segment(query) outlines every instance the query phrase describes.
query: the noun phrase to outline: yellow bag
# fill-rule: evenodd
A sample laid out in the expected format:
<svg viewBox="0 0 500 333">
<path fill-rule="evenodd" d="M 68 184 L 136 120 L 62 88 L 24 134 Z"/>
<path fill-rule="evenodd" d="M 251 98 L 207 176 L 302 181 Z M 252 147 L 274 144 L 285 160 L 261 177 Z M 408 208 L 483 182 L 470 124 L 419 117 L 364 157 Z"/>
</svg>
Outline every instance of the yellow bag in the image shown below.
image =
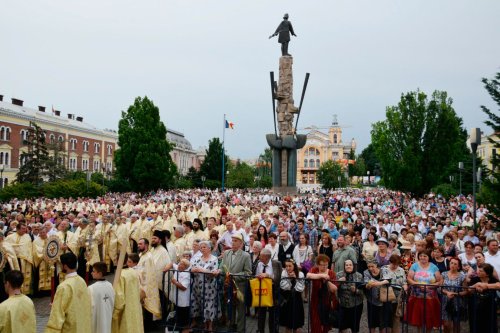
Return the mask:
<svg viewBox="0 0 500 333">
<path fill-rule="evenodd" d="M 261 279 L 255 278 L 250 280 L 250 289 L 252 293 L 252 307 L 272 307 L 273 305 L 272 280 L 273 279 L 267 278 Z"/>
</svg>

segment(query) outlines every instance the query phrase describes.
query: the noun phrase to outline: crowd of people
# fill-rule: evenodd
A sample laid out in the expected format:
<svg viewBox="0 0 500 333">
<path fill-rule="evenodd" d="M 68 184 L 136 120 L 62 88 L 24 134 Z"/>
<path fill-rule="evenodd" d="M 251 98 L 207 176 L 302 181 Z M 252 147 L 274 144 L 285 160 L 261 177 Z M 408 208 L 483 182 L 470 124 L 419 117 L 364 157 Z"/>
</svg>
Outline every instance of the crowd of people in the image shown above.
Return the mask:
<svg viewBox="0 0 500 333">
<path fill-rule="evenodd" d="M 0 266 L 5 283 L 0 288 L 0 331 L 25 332 L 34 324 L 34 306 L 28 296 L 53 295 L 52 308 L 46 332 L 141 332 L 166 323 L 186 333 L 194 329 L 211 332 L 221 325 L 243 333 L 247 316 L 257 316 L 258 332 L 277 332 L 281 326 L 287 331 L 329 332 L 333 327 L 358 333 L 362 314 L 367 313 L 369 331 L 391 332 L 399 330 L 402 324 L 428 330 L 442 328 L 447 332 L 458 332 L 461 325 L 469 325 L 470 332 L 497 332 L 498 302 L 500 263 L 498 220 L 481 204 L 474 213 L 471 196 L 459 196 L 447 200 L 432 193 L 418 199 L 408 194 L 380 189 L 345 189 L 331 192 L 321 191 L 296 195 L 278 195 L 266 190 L 228 190 L 224 192 L 197 189 L 163 191 L 142 195 L 134 193 L 110 194 L 99 198 L 12 200 L 0 205 Z M 272 287 L 272 305 L 251 307 L 256 294 L 248 282 L 253 278 L 260 280 L 270 279 Z M 56 262 L 47 255 L 47 244 L 56 239 L 61 257 Z M 110 273 L 115 273 L 115 283 L 111 284 L 104 279 Z M 21 321 L 19 312 L 31 319 Z"/>
</svg>

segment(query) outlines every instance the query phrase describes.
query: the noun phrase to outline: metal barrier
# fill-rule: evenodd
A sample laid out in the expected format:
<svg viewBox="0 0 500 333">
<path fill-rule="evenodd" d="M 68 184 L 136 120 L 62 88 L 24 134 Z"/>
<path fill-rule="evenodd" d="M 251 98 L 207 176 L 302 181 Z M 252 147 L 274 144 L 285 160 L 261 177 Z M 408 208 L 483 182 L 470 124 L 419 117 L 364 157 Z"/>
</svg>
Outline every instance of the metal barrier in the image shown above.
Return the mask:
<svg viewBox="0 0 500 333">
<path fill-rule="evenodd" d="M 215 276 L 209 273 L 194 273 L 171 270 L 164 275 L 164 290 L 168 300 L 162 310 L 169 315 L 165 323 L 170 331 L 181 331 L 183 327 L 195 332 L 237 332 L 236 323 L 239 317 L 244 322 L 244 332 L 254 332 L 263 327 L 266 332 L 279 332 L 280 327 L 295 329 L 300 326 L 303 332 L 326 332 L 331 328 L 335 328 L 335 332 L 350 328 L 352 332 L 369 332 L 370 327 L 378 327 L 380 332 L 391 330 L 395 332 L 450 332 L 497 333 L 497 306 L 498 302 L 496 293 L 490 290 L 478 293 L 474 288 L 424 285 L 409 286 L 407 292 L 398 285 L 389 285 L 381 291 L 380 287 L 370 288 L 363 282 L 332 281 L 338 288 L 335 296 L 328 292 L 321 280 L 282 278 L 279 284 L 273 283 L 273 294 L 274 306 L 266 308 L 255 307 L 256 320 L 246 313 L 250 306 L 252 296 L 248 282 L 253 276 L 236 276 L 241 280 L 237 286 L 234 282 L 235 275 Z M 189 274 L 189 296 L 176 288 L 172 288 L 171 279 L 180 274 Z M 189 302 L 187 322 L 182 323 L 179 313 L 186 315 L 185 309 L 175 311 L 180 297 L 188 298 Z M 451 298 L 445 295 L 449 290 L 460 294 Z M 381 297 L 392 301 L 381 302 Z M 301 292 L 302 287 L 296 288 L 298 284 L 304 285 Z M 395 299 L 391 300 L 394 292 Z"/>
</svg>

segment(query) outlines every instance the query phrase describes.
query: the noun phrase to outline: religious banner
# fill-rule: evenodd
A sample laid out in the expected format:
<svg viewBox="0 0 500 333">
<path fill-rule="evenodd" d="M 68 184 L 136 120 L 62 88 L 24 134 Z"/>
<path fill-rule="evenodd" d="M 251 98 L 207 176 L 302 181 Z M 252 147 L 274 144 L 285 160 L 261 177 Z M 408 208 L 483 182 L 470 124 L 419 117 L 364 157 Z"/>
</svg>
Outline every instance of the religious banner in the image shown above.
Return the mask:
<svg viewBox="0 0 500 333">
<path fill-rule="evenodd" d="M 57 235 L 53 235 L 49 237 L 48 237 L 45 249 L 44 250 L 43 256 L 45 260 L 51 264 L 51 265 L 58 261 L 59 257 L 62 253 L 61 245 L 59 237 Z"/>
</svg>

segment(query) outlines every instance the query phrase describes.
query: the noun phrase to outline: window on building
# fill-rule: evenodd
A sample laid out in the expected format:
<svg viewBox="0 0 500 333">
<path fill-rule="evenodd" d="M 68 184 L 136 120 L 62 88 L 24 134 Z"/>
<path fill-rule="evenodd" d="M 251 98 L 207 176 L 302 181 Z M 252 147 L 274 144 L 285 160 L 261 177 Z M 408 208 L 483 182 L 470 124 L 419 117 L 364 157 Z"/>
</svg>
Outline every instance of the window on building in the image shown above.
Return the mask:
<svg viewBox="0 0 500 333">
<path fill-rule="evenodd" d="M 49 138 L 51 144 L 55 144 L 56 140 L 55 135 L 53 134 L 51 134 Z"/>
<path fill-rule="evenodd" d="M 315 164 L 314 159 L 310 159 L 309 162 L 309 167 L 314 168 Z"/>
<path fill-rule="evenodd" d="M 308 161 L 306 158 L 304 161 L 304 167 L 307 168 L 308 166 Z"/>
<path fill-rule="evenodd" d="M 71 150 L 76 150 L 77 140 L 78 139 L 73 138 L 71 139 L 70 140 L 70 144 Z"/>
<path fill-rule="evenodd" d="M 0 165 L 10 166 L 10 157 L 8 152 L 0 152 Z"/>
<path fill-rule="evenodd" d="M 337 134 L 334 134 L 333 139 L 333 143 L 336 144 L 338 143 L 338 139 Z"/>
<path fill-rule="evenodd" d="M 93 162 L 93 170 L 95 171 L 99 171 L 100 169 L 100 162 L 101 161 L 97 160 Z"/>
<path fill-rule="evenodd" d="M 113 148 L 111 144 L 108 144 L 107 147 L 107 153 L 108 155 L 112 155 L 113 153 Z"/>
<path fill-rule="evenodd" d="M 87 171 L 88 169 L 89 161 L 85 159 L 83 160 L 82 161 L 82 169 L 83 171 Z"/>
<path fill-rule="evenodd" d="M 0 140 L 9 141 L 10 139 L 11 133 L 11 129 L 9 127 L 5 127 L 3 126 L 1 127 L 0 128 Z"/>
<path fill-rule="evenodd" d="M 25 143 L 28 139 L 28 130 L 26 130 L 24 129 L 20 131 L 21 139 L 21 144 L 25 144 Z"/>
<path fill-rule="evenodd" d="M 317 159 L 316 162 L 316 168 L 319 168 L 320 166 L 320 159 Z"/>
<path fill-rule="evenodd" d="M 77 168 L 77 162 L 76 158 L 70 158 L 69 163 L 69 168 L 72 170 L 76 170 Z"/>
<path fill-rule="evenodd" d="M 89 150 L 89 142 L 87 141 L 83 141 L 83 150 L 84 152 L 88 152 Z"/>
<path fill-rule="evenodd" d="M 94 153 L 99 153 L 100 151 L 100 144 L 98 143 L 94 143 Z"/>
</svg>

